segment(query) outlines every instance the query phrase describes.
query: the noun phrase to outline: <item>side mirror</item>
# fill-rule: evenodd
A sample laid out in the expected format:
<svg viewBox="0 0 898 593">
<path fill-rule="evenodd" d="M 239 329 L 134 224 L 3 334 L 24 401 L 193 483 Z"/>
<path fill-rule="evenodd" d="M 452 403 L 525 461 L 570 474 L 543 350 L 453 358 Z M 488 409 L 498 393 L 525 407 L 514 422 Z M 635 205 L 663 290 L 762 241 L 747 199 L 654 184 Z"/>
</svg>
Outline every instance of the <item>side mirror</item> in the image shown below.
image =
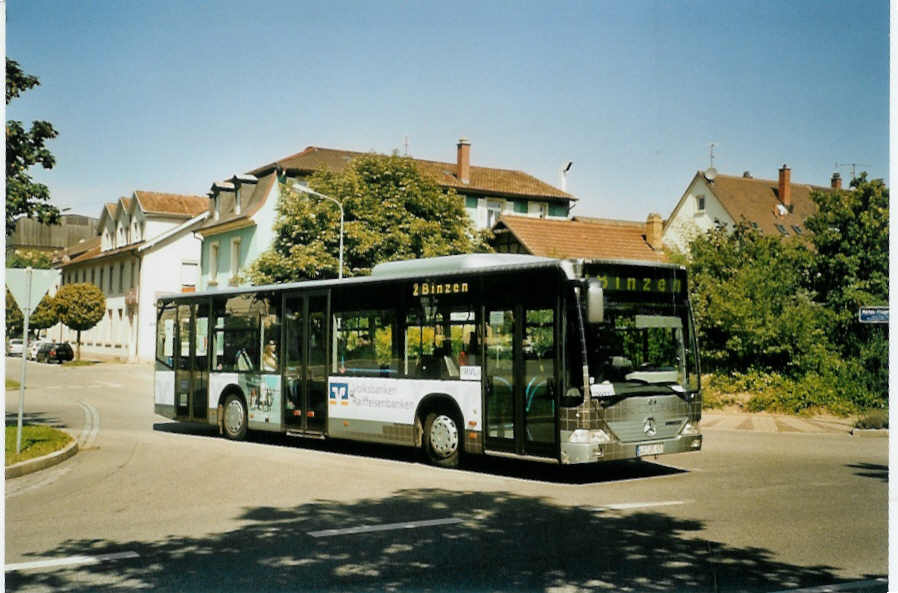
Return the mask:
<svg viewBox="0 0 898 593">
<path fill-rule="evenodd" d="M 587 293 L 586 297 L 587 319 L 588 323 L 601 323 L 604 319 L 604 295 L 601 281 L 597 279 L 589 279 L 587 282 Z"/>
</svg>

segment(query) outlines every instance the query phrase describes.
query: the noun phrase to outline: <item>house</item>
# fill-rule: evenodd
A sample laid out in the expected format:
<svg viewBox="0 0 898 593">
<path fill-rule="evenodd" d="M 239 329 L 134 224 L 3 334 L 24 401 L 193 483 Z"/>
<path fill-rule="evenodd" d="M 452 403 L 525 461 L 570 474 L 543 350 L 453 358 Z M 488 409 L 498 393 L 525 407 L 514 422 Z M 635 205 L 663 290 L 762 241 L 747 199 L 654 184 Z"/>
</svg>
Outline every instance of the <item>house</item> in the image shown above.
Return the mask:
<svg viewBox="0 0 898 593">
<path fill-rule="evenodd" d="M 82 352 L 136 361 L 154 360 L 155 321 L 155 298 L 164 293 L 197 290 L 201 242 L 192 232 L 210 215 L 207 197 L 143 191 L 134 191 L 131 197 L 122 197 L 116 202 L 106 204 L 99 218 L 96 237 L 67 249 L 58 262 L 62 284 L 90 282 L 100 288 L 106 297 L 106 315 L 93 329 L 81 333 Z M 61 327 L 50 331 L 49 335 L 72 342 L 76 340 L 76 331 Z"/>
<path fill-rule="evenodd" d="M 367 153 L 309 146 L 305 150 L 213 184 L 208 194 L 211 198 L 210 216 L 198 232 L 203 238 L 201 280 L 201 289 L 240 285 L 247 283 L 241 273 L 271 245 L 279 190 L 278 179 L 304 182 L 316 172 L 323 170 L 340 171 L 352 160 Z M 470 161 L 471 145 L 467 139 L 459 139 L 454 163 L 413 159 L 420 171 L 446 190 L 453 189 L 464 198 L 467 211 L 477 229 L 491 228 L 503 214 L 562 220 L 566 220 L 575 197 L 521 171 L 473 166 Z"/>
<path fill-rule="evenodd" d="M 583 217 L 577 217 L 567 220 L 556 220 L 508 215 L 503 215 L 492 229 L 494 236 L 491 243 L 497 252 L 530 254 L 540 256 L 561 258 L 608 259 L 660 262 L 667 261 L 661 242 L 662 218 L 657 214 L 650 214 L 645 223 L 628 221 Z"/>
<path fill-rule="evenodd" d="M 776 180 L 756 179 L 747 171 L 741 176 L 719 175 L 712 169 L 697 172 L 663 227 L 663 241 L 665 246 L 685 252 L 692 239 L 719 224 L 731 226 L 743 221 L 765 234 L 787 237 L 801 237 L 808 232 L 804 225 L 806 219 L 818 210 L 810 196 L 813 191 L 834 191 L 842 188 L 842 180 L 838 173 L 834 173 L 829 187 L 792 183 L 790 168 L 784 164 Z"/>
</svg>

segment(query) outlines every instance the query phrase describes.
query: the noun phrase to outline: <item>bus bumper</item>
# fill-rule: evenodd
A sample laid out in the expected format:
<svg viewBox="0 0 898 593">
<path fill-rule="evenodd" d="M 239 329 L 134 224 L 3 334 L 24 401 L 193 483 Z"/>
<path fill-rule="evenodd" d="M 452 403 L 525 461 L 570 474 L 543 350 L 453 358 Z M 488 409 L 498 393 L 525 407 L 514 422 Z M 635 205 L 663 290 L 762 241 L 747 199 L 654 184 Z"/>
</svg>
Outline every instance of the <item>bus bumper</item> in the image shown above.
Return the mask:
<svg viewBox="0 0 898 593">
<path fill-rule="evenodd" d="M 561 445 L 561 464 L 578 464 L 612 460 L 631 459 L 645 457 L 653 457 L 658 455 L 699 451 L 702 445 L 702 434 L 697 435 L 678 435 L 677 437 L 660 441 L 650 441 L 626 443 L 612 442 L 602 444 L 590 443 L 574 443 L 563 441 Z"/>
</svg>

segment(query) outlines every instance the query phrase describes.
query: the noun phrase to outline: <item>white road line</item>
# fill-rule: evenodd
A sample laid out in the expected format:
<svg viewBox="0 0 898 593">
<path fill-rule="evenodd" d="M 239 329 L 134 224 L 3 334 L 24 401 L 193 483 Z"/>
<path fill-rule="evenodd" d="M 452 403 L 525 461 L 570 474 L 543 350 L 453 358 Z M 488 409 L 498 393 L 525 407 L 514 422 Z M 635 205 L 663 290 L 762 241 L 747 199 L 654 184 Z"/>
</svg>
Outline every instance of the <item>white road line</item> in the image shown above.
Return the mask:
<svg viewBox="0 0 898 593">
<path fill-rule="evenodd" d="M 71 471 L 71 467 L 67 466 L 57 470 L 51 469 L 40 472 L 41 476 L 36 482 L 29 484 L 23 480 L 10 480 L 5 484 L 6 490 L 5 494 L 7 498 L 12 498 L 23 494 L 35 489 L 47 486 L 53 483 Z"/>
<path fill-rule="evenodd" d="M 92 445 L 98 433 L 100 426 L 100 422 L 99 415 L 96 409 L 90 404 L 82 401 L 78 405 L 83 409 L 85 419 L 83 428 L 78 438 L 79 449 L 87 449 Z"/>
<path fill-rule="evenodd" d="M 779 591 L 774 593 L 835 593 L 845 591 L 849 591 L 871 587 L 879 585 L 884 585 L 888 583 L 888 579 L 884 578 L 879 578 L 872 580 L 858 581 L 836 585 L 826 585 L 822 586 L 798 589 L 792 589 Z"/>
<path fill-rule="evenodd" d="M 140 556 L 135 552 L 130 551 L 125 552 L 93 556 L 77 556 L 20 563 L 14 564 L 10 564 L 5 567 L 5 572 L 45 568 L 49 568 L 78 565 L 93 565 L 103 562 L 129 558 L 137 558 Z"/>
<path fill-rule="evenodd" d="M 317 538 L 343 535 L 375 532 L 416 528 L 441 525 L 455 524 L 463 522 L 465 519 L 457 518 L 447 518 L 441 519 L 407 522 L 356 527 L 308 532 L 308 535 Z"/>
<path fill-rule="evenodd" d="M 687 501 L 667 501 L 651 502 L 623 503 L 613 504 L 596 507 L 593 510 L 600 512 L 622 510 L 627 510 L 643 508 L 671 506 L 686 504 L 693 501 L 685 500 Z"/>
</svg>

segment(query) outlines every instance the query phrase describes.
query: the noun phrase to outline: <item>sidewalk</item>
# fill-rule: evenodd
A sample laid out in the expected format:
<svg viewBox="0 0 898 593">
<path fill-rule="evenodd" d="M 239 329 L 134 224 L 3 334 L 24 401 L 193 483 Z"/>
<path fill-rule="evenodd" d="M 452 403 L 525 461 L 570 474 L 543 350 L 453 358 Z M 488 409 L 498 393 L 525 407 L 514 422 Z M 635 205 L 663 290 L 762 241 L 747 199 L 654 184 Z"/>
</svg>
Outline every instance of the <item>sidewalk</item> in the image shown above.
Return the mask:
<svg viewBox="0 0 898 593">
<path fill-rule="evenodd" d="M 735 431 L 777 433 L 793 433 L 868 434 L 876 433 L 881 436 L 887 436 L 887 431 L 857 431 L 853 429 L 854 423 L 851 419 L 825 416 L 807 417 L 761 413 L 729 413 L 716 411 L 703 411 L 701 423 L 702 430 L 717 431 Z"/>
</svg>

